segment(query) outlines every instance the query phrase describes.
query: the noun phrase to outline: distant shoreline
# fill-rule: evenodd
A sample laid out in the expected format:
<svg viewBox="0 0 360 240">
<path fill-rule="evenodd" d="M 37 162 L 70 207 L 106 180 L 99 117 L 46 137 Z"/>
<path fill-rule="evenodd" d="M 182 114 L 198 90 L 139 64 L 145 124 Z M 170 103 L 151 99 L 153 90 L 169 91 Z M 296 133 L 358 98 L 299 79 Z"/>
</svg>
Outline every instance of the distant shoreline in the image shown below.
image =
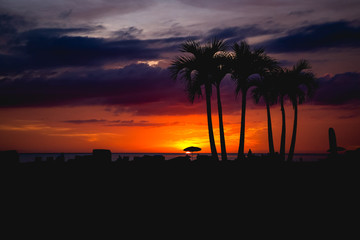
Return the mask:
<svg viewBox="0 0 360 240">
<path fill-rule="evenodd" d="M 116 161 L 119 156 L 123 157 L 126 156 L 131 160 L 135 157 L 140 157 L 148 155 L 150 156 L 161 155 L 165 157 L 165 161 L 175 157 L 182 156 L 186 156 L 185 152 L 179 153 L 115 153 L 115 151 L 112 155 L 112 161 Z M 57 153 L 19 153 L 19 162 L 30 162 L 35 161 L 35 157 L 41 157 L 42 161 L 46 161 L 46 157 L 52 157 L 56 158 L 58 155 L 63 154 L 61 152 Z M 321 158 L 325 158 L 329 154 L 323 153 L 297 153 L 294 160 L 297 161 L 301 160 L 306 161 L 316 161 Z M 69 153 L 63 152 L 66 160 L 72 159 L 76 156 L 83 156 L 90 155 L 93 153 Z M 237 153 L 227 153 L 229 160 L 233 160 L 237 158 Z M 254 153 L 255 157 L 256 156 L 266 155 L 266 153 Z M 199 153 L 201 155 L 211 156 L 211 153 Z M 198 153 L 193 153 L 193 156 L 195 159 Z M 220 153 L 218 157 L 221 157 Z"/>
</svg>

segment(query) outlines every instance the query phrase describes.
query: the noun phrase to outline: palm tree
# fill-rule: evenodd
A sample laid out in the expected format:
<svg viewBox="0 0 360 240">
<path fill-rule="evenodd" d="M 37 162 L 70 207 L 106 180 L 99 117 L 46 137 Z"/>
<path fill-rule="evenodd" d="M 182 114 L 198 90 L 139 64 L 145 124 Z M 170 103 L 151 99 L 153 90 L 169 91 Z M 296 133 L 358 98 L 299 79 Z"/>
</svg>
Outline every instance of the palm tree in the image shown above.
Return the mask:
<svg viewBox="0 0 360 240">
<path fill-rule="evenodd" d="M 317 86 L 316 79 L 313 73 L 310 71 L 311 67 L 307 60 L 299 60 L 293 67 L 292 69 L 287 71 L 286 74 L 289 81 L 287 81 L 287 94 L 293 106 L 294 110 L 294 119 L 292 136 L 291 143 L 288 155 L 288 161 L 292 161 L 293 159 L 295 147 L 297 129 L 298 109 L 298 105 L 303 103 L 306 99 L 306 97 L 312 97 Z"/>
<path fill-rule="evenodd" d="M 280 104 L 281 109 L 282 121 L 281 137 L 280 144 L 280 159 L 284 161 L 285 159 L 285 151 L 286 131 L 286 118 L 285 113 L 284 102 L 287 91 L 287 76 L 288 69 L 283 68 L 279 68 L 278 75 L 276 79 L 275 80 L 275 86 Z"/>
<path fill-rule="evenodd" d="M 218 54 L 214 57 L 215 63 L 214 61 L 215 65 L 211 69 L 211 75 L 212 81 L 216 88 L 217 96 L 218 113 L 219 119 L 220 142 L 221 144 L 221 157 L 222 161 L 226 161 L 227 160 L 227 156 L 225 140 L 224 129 L 223 125 L 222 108 L 220 92 L 220 85 L 226 74 L 230 73 L 230 58 L 228 54 L 224 52 L 219 54 Z"/>
<path fill-rule="evenodd" d="M 218 160 L 218 157 L 214 138 L 211 114 L 211 105 L 212 83 L 211 72 L 210 70 L 215 64 L 214 56 L 218 53 L 226 50 L 226 46 L 224 42 L 220 40 L 214 39 L 213 41 L 204 45 L 200 45 L 200 43 L 192 40 L 189 40 L 182 44 L 180 51 L 189 55 L 179 56 L 174 60 L 169 68 L 173 79 L 175 79 L 179 76 L 185 81 L 187 93 L 191 102 L 194 101 L 195 96 L 202 96 L 202 91 L 201 87 L 204 86 L 205 90 L 205 94 L 207 111 L 207 116 L 209 139 L 212 157 L 214 159 Z"/>
<path fill-rule="evenodd" d="M 249 45 L 245 41 L 241 41 L 240 45 L 236 42 L 233 47 L 233 53 L 231 74 L 232 78 L 236 81 L 236 94 L 237 96 L 241 90 L 242 98 L 241 123 L 240 134 L 240 138 L 238 154 L 238 159 L 244 159 L 244 150 L 245 128 L 245 123 L 246 101 L 247 93 L 249 89 L 253 84 L 252 80 L 252 76 L 255 74 L 263 75 L 269 68 L 278 64 L 274 60 L 266 55 L 264 49 L 260 48 L 251 50 Z"/>
<path fill-rule="evenodd" d="M 276 103 L 278 96 L 278 90 L 277 92 L 275 81 L 276 83 L 279 73 L 275 68 L 275 70 L 268 73 L 266 73 L 264 77 L 258 77 L 260 78 L 253 82 L 255 87 L 252 91 L 252 94 L 256 103 L 259 103 L 261 98 L 263 98 L 265 103 L 267 112 L 268 138 L 269 150 L 270 156 L 274 156 L 275 150 L 274 152 L 274 147 L 272 129 L 270 109 L 270 105 L 272 105 Z"/>
</svg>

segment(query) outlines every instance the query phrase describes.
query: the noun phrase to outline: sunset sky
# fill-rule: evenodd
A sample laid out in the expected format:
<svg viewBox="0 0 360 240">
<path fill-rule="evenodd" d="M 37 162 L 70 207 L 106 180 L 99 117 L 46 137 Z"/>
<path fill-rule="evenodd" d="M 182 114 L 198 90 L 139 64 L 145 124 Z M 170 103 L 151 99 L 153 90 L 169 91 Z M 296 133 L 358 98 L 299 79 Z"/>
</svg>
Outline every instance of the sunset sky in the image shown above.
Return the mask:
<svg viewBox="0 0 360 240">
<path fill-rule="evenodd" d="M 171 81 L 167 68 L 179 51 L 180 44 L 189 39 L 205 42 L 213 37 L 227 40 L 230 45 L 245 39 L 252 47 L 264 47 L 267 53 L 278 60 L 283 67 L 290 67 L 300 59 L 307 59 L 311 63 L 313 72 L 319 80 L 319 88 L 314 98 L 299 106 L 298 131 L 295 153 L 325 153 L 328 148 L 328 127 L 334 127 L 338 145 L 350 150 L 360 148 L 360 0 L 304 0 L 300 1 L 284 0 L 106 0 L 0 0 L 0 150 L 16 150 L 20 152 L 90 152 L 95 148 L 105 148 L 115 152 L 167 153 L 178 152 L 191 145 L 201 147 L 203 153 L 210 152 L 207 128 L 205 99 L 198 99 L 192 104 L 188 101 L 182 81 Z M 225 134 L 228 152 L 237 152 L 239 142 L 241 105 L 240 96 L 236 97 L 234 82 L 228 75 L 221 84 Z M 256 105 L 249 94 L 246 121 L 245 152 L 250 149 L 255 153 L 268 152 L 266 110 L 264 105 Z M 275 147 L 279 151 L 281 127 L 281 114 L 279 104 L 271 107 Z M 287 152 L 290 144 L 293 116 L 292 105 L 286 103 L 287 139 Z M 217 149 L 220 153 L 219 131 L 216 100 L 213 95 L 213 120 Z"/>
</svg>

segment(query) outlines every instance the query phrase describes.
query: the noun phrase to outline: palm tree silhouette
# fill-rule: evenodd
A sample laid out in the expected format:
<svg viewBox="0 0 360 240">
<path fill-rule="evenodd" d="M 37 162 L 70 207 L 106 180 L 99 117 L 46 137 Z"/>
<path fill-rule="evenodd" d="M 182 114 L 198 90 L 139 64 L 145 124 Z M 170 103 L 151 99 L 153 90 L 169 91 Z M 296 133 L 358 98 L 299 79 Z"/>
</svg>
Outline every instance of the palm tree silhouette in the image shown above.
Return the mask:
<svg viewBox="0 0 360 240">
<path fill-rule="evenodd" d="M 261 98 L 263 98 L 265 103 L 267 112 L 268 138 L 269 150 L 270 156 L 274 156 L 275 151 L 274 150 L 273 136 L 270 110 L 270 106 L 277 102 L 278 95 L 278 91 L 276 87 L 276 82 L 278 79 L 279 74 L 278 67 L 269 72 L 264 74 L 263 78 L 261 75 L 256 81 L 255 79 L 254 84 L 255 88 L 253 88 L 252 93 L 254 99 L 256 103 L 259 103 Z"/>
<path fill-rule="evenodd" d="M 231 73 L 232 79 L 236 80 L 236 94 L 237 96 L 241 90 L 242 97 L 241 124 L 240 135 L 240 139 L 237 159 L 244 159 L 244 150 L 245 128 L 246 99 L 249 88 L 253 86 L 252 78 L 254 74 L 258 74 L 262 75 L 272 66 L 277 64 L 274 60 L 266 55 L 263 48 L 259 48 L 251 50 L 249 45 L 245 41 L 241 41 L 240 45 L 236 42 L 233 47 L 233 54 L 231 68 Z"/>
<path fill-rule="evenodd" d="M 280 159 L 284 161 L 285 161 L 285 151 L 286 131 L 286 120 L 284 104 L 285 97 L 287 93 L 287 77 L 286 77 L 288 70 L 284 68 L 280 68 L 278 74 L 278 76 L 275 82 L 275 86 L 277 90 L 281 108 L 282 120 L 281 140 L 280 141 Z"/>
<path fill-rule="evenodd" d="M 219 119 L 220 142 L 221 144 L 221 157 L 222 161 L 226 161 L 227 160 L 227 156 L 225 140 L 224 129 L 223 123 L 222 108 L 220 92 L 220 85 L 226 74 L 230 73 L 230 58 L 228 54 L 224 52 L 222 52 L 214 56 L 214 60 L 215 66 L 214 66 L 210 69 L 211 71 L 211 75 L 212 81 L 216 88 L 217 96 L 218 113 Z"/>
<path fill-rule="evenodd" d="M 179 56 L 174 60 L 169 68 L 172 78 L 176 80 L 179 75 L 185 82 L 189 100 L 193 103 L 195 96 L 202 96 L 202 91 L 201 87 L 204 86 L 205 90 L 205 94 L 207 111 L 207 116 L 209 139 L 212 157 L 214 159 L 218 160 L 218 157 L 214 138 L 211 114 L 211 99 L 213 79 L 211 76 L 211 70 L 216 64 L 215 57 L 217 53 L 222 52 L 226 50 L 226 46 L 224 42 L 216 39 L 206 44 L 202 45 L 198 42 L 191 40 L 187 41 L 181 45 L 180 51 L 186 54 L 191 54 L 189 55 Z"/>
<path fill-rule="evenodd" d="M 310 71 L 311 67 L 307 60 L 299 60 L 293 67 L 291 70 L 286 69 L 285 73 L 288 80 L 286 83 L 287 91 L 287 95 L 293 106 L 294 110 L 294 119 L 292 137 L 287 161 L 292 161 L 293 159 L 295 147 L 297 129 L 298 109 L 298 105 L 303 103 L 307 99 L 305 98 L 313 96 L 314 92 L 317 87 L 317 83 L 314 74 Z"/>
</svg>

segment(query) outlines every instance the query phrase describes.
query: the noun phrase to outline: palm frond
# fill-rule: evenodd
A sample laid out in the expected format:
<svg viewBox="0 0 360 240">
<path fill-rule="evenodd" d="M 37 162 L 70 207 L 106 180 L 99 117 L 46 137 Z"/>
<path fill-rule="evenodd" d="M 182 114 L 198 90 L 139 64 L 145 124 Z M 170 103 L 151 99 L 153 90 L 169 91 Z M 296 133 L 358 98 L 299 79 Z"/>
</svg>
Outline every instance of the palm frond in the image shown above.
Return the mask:
<svg viewBox="0 0 360 240">
<path fill-rule="evenodd" d="M 168 70 L 170 71 L 171 77 L 171 78 L 175 80 L 179 77 L 187 79 L 189 78 L 189 73 L 190 73 L 196 69 L 196 62 L 194 58 L 195 57 L 185 56 L 179 56 L 177 57 L 176 57 L 174 61 L 173 60 Z"/>
<path fill-rule="evenodd" d="M 200 43 L 193 40 L 187 40 L 186 42 L 181 45 L 180 51 L 183 52 L 190 53 L 196 56 L 200 54 L 198 53 L 201 53 L 201 48 Z"/>
<path fill-rule="evenodd" d="M 193 79 L 193 81 L 187 82 L 186 87 L 186 92 L 191 103 L 193 103 L 195 99 L 196 96 L 202 97 L 202 91 L 201 86 L 202 84 L 198 77 L 198 75 L 196 74 Z"/>
<path fill-rule="evenodd" d="M 222 40 L 214 39 L 212 41 L 206 44 L 201 44 L 198 41 L 188 40 L 180 46 L 180 51 L 189 55 L 178 56 L 174 59 L 168 69 L 169 69 L 172 79 L 182 78 L 185 84 L 185 89 L 188 94 L 189 101 L 193 102 L 196 95 L 202 96 L 201 86 L 205 85 L 211 88 L 211 84 L 220 81 L 227 73 L 224 66 L 227 64 L 224 60 L 225 53 L 224 52 L 227 48 L 226 42 Z M 207 93 L 211 95 L 211 92 Z"/>
<path fill-rule="evenodd" d="M 273 71 L 279 71 L 279 66 L 277 61 L 266 54 L 264 48 L 257 48 L 252 50 L 249 45 L 246 41 L 242 41 L 240 44 L 236 43 L 233 45 L 233 49 L 231 69 L 231 76 L 233 80 L 235 80 L 237 86 L 236 89 L 236 95 L 242 88 L 247 89 L 253 85 L 254 85 L 253 80 L 259 77 L 263 77 L 267 73 Z"/>
<path fill-rule="evenodd" d="M 310 64 L 307 60 L 303 59 L 299 60 L 293 67 L 293 71 L 298 73 L 304 71 L 304 70 L 308 70 L 311 69 L 311 65 Z"/>
<path fill-rule="evenodd" d="M 307 60 L 300 60 L 290 69 L 284 69 L 283 72 L 283 93 L 287 95 L 289 99 L 292 103 L 295 108 L 295 104 L 301 104 L 308 98 L 313 96 L 317 87 L 317 82 L 314 74 L 310 71 L 311 67 Z"/>
</svg>

